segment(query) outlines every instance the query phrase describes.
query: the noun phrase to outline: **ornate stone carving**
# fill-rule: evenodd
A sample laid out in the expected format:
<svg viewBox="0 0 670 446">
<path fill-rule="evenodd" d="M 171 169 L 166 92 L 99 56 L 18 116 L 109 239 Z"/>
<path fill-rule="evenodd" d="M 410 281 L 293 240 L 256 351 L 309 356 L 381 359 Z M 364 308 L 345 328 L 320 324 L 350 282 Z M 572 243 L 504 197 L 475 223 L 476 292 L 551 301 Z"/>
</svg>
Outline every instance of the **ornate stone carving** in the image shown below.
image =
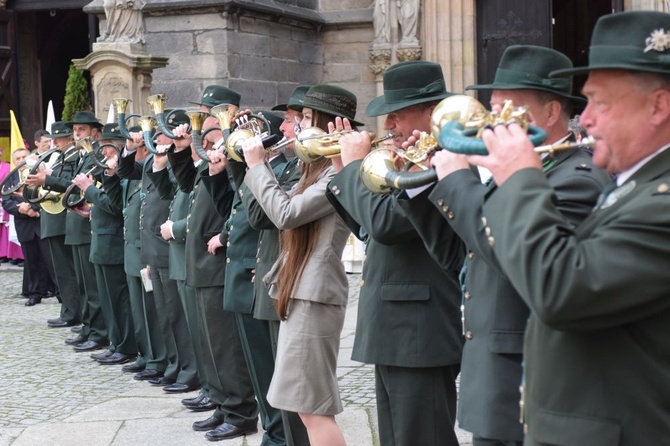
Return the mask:
<svg viewBox="0 0 670 446">
<path fill-rule="evenodd" d="M 500 46 L 504 48 L 512 44 L 521 42 L 531 44 L 539 40 L 542 36 L 542 32 L 536 29 L 528 31 L 524 31 L 524 21 L 517 15 L 513 11 L 509 11 L 506 16 L 498 21 L 498 28 L 495 33 L 485 35 L 483 38 L 485 46 L 488 42 L 501 41 Z"/>
<path fill-rule="evenodd" d="M 396 56 L 400 62 L 407 61 L 416 60 L 420 60 L 422 56 L 422 51 L 421 47 L 414 47 L 412 48 L 399 48 L 396 52 Z"/>
<path fill-rule="evenodd" d="M 400 44 L 418 46 L 419 42 L 417 37 L 418 33 L 418 23 L 420 15 L 420 8 L 421 4 L 420 0 L 397 0 L 398 12 L 398 20 L 400 25 L 401 33 Z"/>
<path fill-rule="evenodd" d="M 374 74 L 377 75 L 383 74 L 386 69 L 390 66 L 391 62 L 391 48 L 379 49 L 374 48 L 369 50 L 369 57 L 373 63 L 370 67 Z"/>
<path fill-rule="evenodd" d="M 106 29 L 101 31 L 101 35 L 98 39 L 98 42 L 106 42 L 145 43 L 145 30 L 142 9 L 145 5 L 145 0 L 103 0 L 103 6 L 106 18 Z"/>
</svg>

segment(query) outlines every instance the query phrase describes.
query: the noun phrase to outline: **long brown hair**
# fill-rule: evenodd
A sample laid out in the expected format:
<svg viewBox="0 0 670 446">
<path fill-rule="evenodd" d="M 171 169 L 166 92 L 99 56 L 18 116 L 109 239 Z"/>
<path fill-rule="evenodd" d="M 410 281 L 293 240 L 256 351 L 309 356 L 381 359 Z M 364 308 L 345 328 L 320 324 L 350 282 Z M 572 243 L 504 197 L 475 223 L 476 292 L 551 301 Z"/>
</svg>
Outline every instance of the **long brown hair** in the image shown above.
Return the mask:
<svg viewBox="0 0 670 446">
<path fill-rule="evenodd" d="M 304 271 L 306 265 L 313 252 L 317 242 L 319 231 L 319 221 L 316 220 L 296 228 L 280 231 L 280 246 L 283 254 L 283 260 L 279 270 L 277 281 L 278 293 L 278 298 L 274 305 L 280 320 L 286 320 L 287 316 L 289 303 L 296 286 Z M 301 194 L 310 186 L 316 182 L 323 171 L 331 165 L 330 159 L 324 158 L 310 164 L 304 163 L 302 169 L 302 174 L 293 195 Z M 312 125 L 327 131 L 328 122 L 334 121 L 334 116 L 313 110 Z"/>
</svg>

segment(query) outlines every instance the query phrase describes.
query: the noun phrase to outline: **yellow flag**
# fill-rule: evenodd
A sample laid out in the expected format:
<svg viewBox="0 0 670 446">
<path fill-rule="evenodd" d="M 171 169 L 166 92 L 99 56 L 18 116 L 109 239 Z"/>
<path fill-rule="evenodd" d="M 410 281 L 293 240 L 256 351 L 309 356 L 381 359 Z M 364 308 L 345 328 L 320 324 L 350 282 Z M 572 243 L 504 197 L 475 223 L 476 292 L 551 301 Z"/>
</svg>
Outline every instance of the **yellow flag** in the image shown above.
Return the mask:
<svg viewBox="0 0 670 446">
<path fill-rule="evenodd" d="M 10 158 L 11 168 L 14 169 L 14 164 L 11 156 L 15 150 L 20 149 L 25 149 L 25 144 L 18 123 L 14 114 L 13 110 L 10 110 L 11 125 L 10 138 Z"/>
</svg>

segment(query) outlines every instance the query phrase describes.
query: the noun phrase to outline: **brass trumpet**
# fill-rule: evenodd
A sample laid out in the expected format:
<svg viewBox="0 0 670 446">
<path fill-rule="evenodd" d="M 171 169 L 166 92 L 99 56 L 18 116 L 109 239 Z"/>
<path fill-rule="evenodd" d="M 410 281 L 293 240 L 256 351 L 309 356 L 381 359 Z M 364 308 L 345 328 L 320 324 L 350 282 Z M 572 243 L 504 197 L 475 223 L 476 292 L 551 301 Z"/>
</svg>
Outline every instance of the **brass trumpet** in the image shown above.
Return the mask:
<svg viewBox="0 0 670 446">
<path fill-rule="evenodd" d="M 345 130 L 328 133 L 317 127 L 310 127 L 305 129 L 295 138 L 294 151 L 297 157 L 307 164 L 312 163 L 322 158 L 331 158 L 340 156 L 341 152 L 341 147 L 338 142 L 342 136 L 349 133 L 356 132 L 358 130 Z M 384 141 L 392 138 L 396 135 L 391 132 L 380 138 L 374 139 L 371 142 L 372 147 L 375 147 Z"/>
<path fill-rule="evenodd" d="M 429 167 L 427 162 L 431 154 L 442 147 L 457 153 L 484 155 L 488 153 L 484 144 L 477 136 L 481 134 L 485 128 L 499 124 L 507 125 L 513 122 L 519 124 L 526 129 L 532 142 L 537 146 L 547 137 L 544 130 L 529 125 L 526 107 L 514 108 L 511 102 L 507 102 L 500 113 L 490 113 L 477 100 L 465 95 L 454 95 L 443 100 L 436 106 L 431 116 L 431 134 L 422 133 L 420 140 L 414 146 L 402 151 L 383 149 L 373 151 L 365 157 L 360 167 L 360 176 L 362 181 L 371 192 L 387 194 L 396 189 L 406 189 L 420 187 L 436 181 L 437 177 L 435 170 Z M 548 145 L 536 147 L 536 152 L 553 154 L 560 150 L 592 145 L 593 141 L 589 139 L 579 143 L 566 143 L 555 145 Z M 399 169 L 396 164 L 396 159 L 399 155 L 406 162 L 405 168 L 416 165 L 422 168 L 423 172 L 411 172 Z"/>
<path fill-rule="evenodd" d="M 280 137 L 276 134 L 270 135 L 269 133 L 271 126 L 269 122 L 261 113 L 256 114 L 245 115 L 237 119 L 226 141 L 226 152 L 229 159 L 240 162 L 245 162 L 241 143 L 248 139 L 260 135 L 263 146 L 267 151 L 279 141 Z"/>
<path fill-rule="evenodd" d="M 219 127 L 213 127 L 207 130 L 204 134 L 200 133 L 202 129 L 202 122 L 197 123 L 200 127 L 197 132 L 192 132 L 194 149 L 200 158 L 201 159 L 206 162 L 210 162 L 210 160 L 202 145 L 202 140 L 205 134 L 210 131 L 221 130 L 223 134 L 224 141 L 226 141 L 231 133 L 231 129 L 235 115 L 238 111 L 238 106 L 231 104 L 221 104 L 211 108 L 210 115 L 216 117 L 219 123 Z M 208 115 L 204 112 L 190 112 L 196 114 L 203 113 L 195 119 L 200 119 L 201 116 L 203 123 Z M 187 113 L 192 120 L 191 125 L 193 126 L 193 119 L 188 111 Z"/>
</svg>

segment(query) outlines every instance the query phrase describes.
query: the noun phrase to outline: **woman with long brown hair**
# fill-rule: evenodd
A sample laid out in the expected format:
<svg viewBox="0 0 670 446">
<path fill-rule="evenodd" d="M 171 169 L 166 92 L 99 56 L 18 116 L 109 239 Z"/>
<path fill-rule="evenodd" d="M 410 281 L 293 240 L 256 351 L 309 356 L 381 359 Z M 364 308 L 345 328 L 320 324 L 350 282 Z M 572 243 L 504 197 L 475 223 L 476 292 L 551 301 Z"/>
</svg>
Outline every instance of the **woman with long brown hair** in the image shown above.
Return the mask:
<svg viewBox="0 0 670 446">
<path fill-rule="evenodd" d="M 260 138 L 252 138 L 243 143 L 245 158 L 249 169 L 245 177 L 245 182 L 266 214 L 280 230 L 281 253 L 271 271 L 263 279 L 276 303 L 277 312 L 282 322 L 280 327 L 275 368 L 267 399 L 270 404 L 279 409 L 298 413 L 306 427 L 312 446 L 340 446 L 346 444 L 333 416 L 342 411 L 336 372 L 338 351 L 348 295 L 348 283 L 341 259 L 342 252 L 350 231 L 331 206 L 326 196 L 327 185 L 335 174 L 330 159 L 324 158 L 302 166 L 302 175 L 298 183 L 288 193 L 282 190 L 265 158 Z M 332 128 L 335 117 L 346 118 L 354 125 L 359 125 L 354 119 L 357 101 L 352 93 L 339 87 L 324 84 L 311 87 L 304 97 L 302 129 L 314 126 L 324 129 Z"/>
</svg>

